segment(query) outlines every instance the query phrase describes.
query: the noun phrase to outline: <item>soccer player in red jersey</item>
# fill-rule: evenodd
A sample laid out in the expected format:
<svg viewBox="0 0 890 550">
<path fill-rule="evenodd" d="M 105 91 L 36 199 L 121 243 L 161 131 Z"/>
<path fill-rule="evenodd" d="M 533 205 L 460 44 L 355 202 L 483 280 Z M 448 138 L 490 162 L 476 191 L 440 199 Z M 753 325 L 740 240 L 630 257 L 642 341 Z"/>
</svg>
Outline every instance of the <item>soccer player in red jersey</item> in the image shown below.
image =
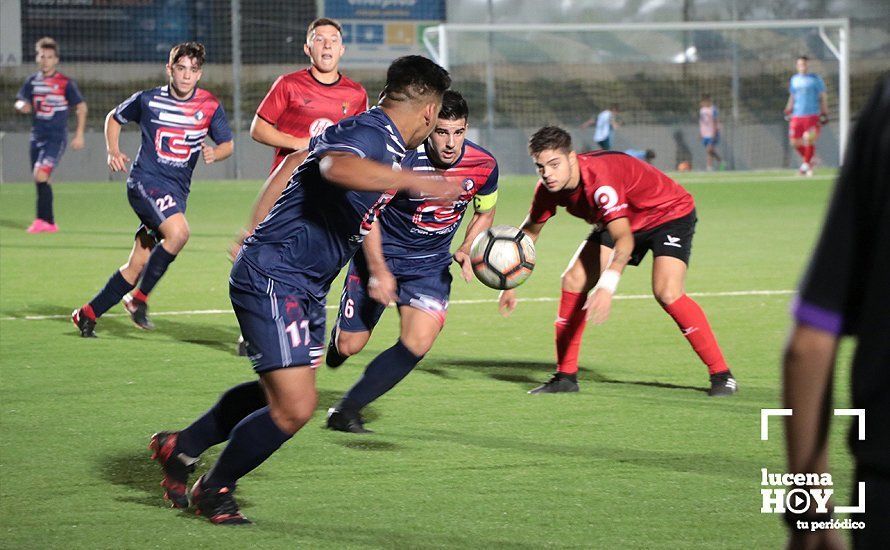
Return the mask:
<svg viewBox="0 0 890 550">
<path fill-rule="evenodd" d="M 276 148 L 270 172 L 291 152 L 307 147 L 311 138 L 342 119 L 365 111 L 368 107 L 367 93 L 361 85 L 341 74 L 338 69 L 340 60 L 345 51 L 342 41 L 340 23 L 328 18 L 318 18 L 308 26 L 306 43 L 303 48 L 311 63 L 310 68 L 279 76 L 259 106 L 251 124 L 250 135 L 254 140 Z"/>
<path fill-rule="evenodd" d="M 608 318 L 612 299 L 625 266 L 638 265 L 650 249 L 654 256 L 652 279 L 653 294 L 658 302 L 673 319 L 708 369 L 711 383 L 709 396 L 727 396 L 737 392 L 737 386 L 702 309 L 685 292 L 684 285 L 696 220 L 693 197 L 678 184 L 651 165 L 620 152 L 601 151 L 579 154 L 573 152 L 570 135 L 560 127 L 540 128 L 530 139 L 529 150 L 540 176 L 529 213 L 521 228 L 535 241 L 547 220 L 557 213 L 557 207 L 562 206 L 571 214 L 594 225 L 593 231 L 581 245 L 562 276 L 562 290 L 556 326 L 557 371 L 548 382 L 528 393 L 578 392 L 577 361 L 583 330 L 589 317 L 597 325 Z M 501 294 L 499 305 L 502 313 L 509 314 L 516 306 L 515 290 L 506 290 Z"/>
</svg>

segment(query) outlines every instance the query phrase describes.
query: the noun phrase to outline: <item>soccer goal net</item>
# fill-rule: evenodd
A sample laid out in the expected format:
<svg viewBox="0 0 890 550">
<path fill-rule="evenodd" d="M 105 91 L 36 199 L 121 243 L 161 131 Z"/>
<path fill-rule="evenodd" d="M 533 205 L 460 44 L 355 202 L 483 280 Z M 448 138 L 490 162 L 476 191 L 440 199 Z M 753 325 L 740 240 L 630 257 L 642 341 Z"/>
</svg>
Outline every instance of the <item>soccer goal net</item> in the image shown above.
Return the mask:
<svg viewBox="0 0 890 550">
<path fill-rule="evenodd" d="M 431 55 L 452 72 L 455 88 L 461 90 L 470 102 L 472 135 L 494 151 L 506 170 L 523 173 L 531 168 L 525 152 L 527 137 L 541 125 L 556 124 L 572 131 L 578 149 L 594 148 L 594 126 L 581 127 L 600 112 L 617 105 L 611 149 L 655 150 L 654 164 L 664 169 L 675 169 L 684 163 L 695 169 L 704 169 L 706 153 L 700 137 L 699 110 L 703 94 L 708 94 L 718 110 L 721 140 L 717 148 L 728 169 L 760 169 L 786 167 L 800 163 L 787 141 L 788 124 L 782 117 L 798 55 L 809 57 L 809 72 L 821 75 L 825 83 L 831 120 L 823 129 L 816 155 L 825 166 L 838 166 L 849 121 L 848 20 L 837 20 L 601 25 L 573 24 L 522 25 L 444 24 L 425 29 L 424 42 Z"/>
</svg>

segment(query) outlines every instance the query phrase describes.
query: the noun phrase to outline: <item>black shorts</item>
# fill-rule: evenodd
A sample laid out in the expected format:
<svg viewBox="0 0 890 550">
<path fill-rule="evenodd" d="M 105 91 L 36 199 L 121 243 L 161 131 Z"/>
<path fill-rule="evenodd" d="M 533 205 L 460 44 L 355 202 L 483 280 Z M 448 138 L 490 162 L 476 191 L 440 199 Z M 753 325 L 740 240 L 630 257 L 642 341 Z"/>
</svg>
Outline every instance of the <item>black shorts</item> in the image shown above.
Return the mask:
<svg viewBox="0 0 890 550">
<path fill-rule="evenodd" d="M 655 257 L 668 256 L 680 259 L 688 265 L 691 254 L 692 241 L 697 221 L 696 211 L 695 210 L 680 218 L 669 221 L 650 229 L 633 233 L 635 246 L 628 264 L 635 266 L 639 265 L 649 250 L 652 250 Z M 602 245 L 614 249 L 614 242 L 606 229 L 597 229 L 592 232 L 587 240 L 591 242 L 598 242 Z"/>
</svg>

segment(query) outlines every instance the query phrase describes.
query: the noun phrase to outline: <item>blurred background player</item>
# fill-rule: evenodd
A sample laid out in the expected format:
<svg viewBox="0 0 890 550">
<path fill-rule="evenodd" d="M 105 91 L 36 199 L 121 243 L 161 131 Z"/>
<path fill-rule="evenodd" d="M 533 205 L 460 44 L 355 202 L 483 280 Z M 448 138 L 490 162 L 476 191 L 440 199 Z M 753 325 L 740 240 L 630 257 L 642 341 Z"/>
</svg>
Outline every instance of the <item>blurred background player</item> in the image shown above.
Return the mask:
<svg viewBox="0 0 890 550">
<path fill-rule="evenodd" d="M 72 149 L 77 150 L 84 148 L 84 133 L 87 115 L 87 104 L 83 99 L 74 80 L 56 70 L 59 60 L 59 48 L 55 40 L 46 36 L 35 43 L 36 61 L 39 71 L 29 76 L 17 94 L 14 108 L 22 114 L 32 114 L 32 128 L 30 136 L 30 158 L 37 194 L 35 219 L 27 229 L 27 233 L 58 232 L 53 209 L 53 193 L 49 180 L 54 169 L 60 161 L 66 145 L 69 107 L 75 107 L 76 123 L 75 135 L 71 142 Z"/>
<path fill-rule="evenodd" d="M 584 129 L 592 125 L 595 125 L 593 140 L 602 150 L 610 150 L 612 137 L 615 128 L 620 127 L 620 122 L 616 119 L 620 109 L 618 104 L 612 104 L 610 108 L 602 111 L 595 117 L 592 117 L 583 123 L 580 128 Z"/>
<path fill-rule="evenodd" d="M 389 68 L 379 107 L 338 123 L 312 139 L 309 157 L 297 168 L 275 206 L 244 243 L 230 274 L 230 297 L 255 370 L 260 380 L 235 386 L 224 393 L 217 404 L 184 431 L 155 433 L 150 444 L 164 471 L 165 496 L 177 507 L 187 507 L 186 484 L 197 459 L 210 446 L 229 441 L 210 471 L 195 482 L 190 494 L 192 504 L 214 524 L 248 523 L 233 497 L 238 480 L 261 464 L 308 422 L 316 408 L 315 370 L 324 352 L 325 298 L 335 277 L 358 249 L 378 215 L 399 189 L 455 200 L 460 192 L 458 185 L 418 176 L 413 171 L 397 171 L 407 151 L 419 146 L 434 129 L 444 92 L 451 84 L 447 71 L 422 56 L 405 56 L 394 61 Z M 289 172 L 279 169 L 274 178 L 287 178 Z M 275 193 L 279 183 L 268 185 L 267 192 Z M 287 157 L 286 163 L 296 163 L 300 158 Z"/>
<path fill-rule="evenodd" d="M 643 161 L 650 163 L 656 158 L 656 154 L 654 150 L 650 149 L 643 150 L 641 149 L 627 149 L 623 152 L 628 155 Z"/>
<path fill-rule="evenodd" d="M 169 80 L 167 85 L 136 93 L 106 115 L 105 128 L 108 165 L 113 172 L 126 171 L 129 158 L 118 148 L 122 125 L 137 121 L 142 135 L 141 147 L 127 179 L 127 194 L 130 205 L 141 221 L 128 262 L 113 274 L 103 289 L 90 301 L 72 314 L 72 319 L 84 337 L 93 337 L 97 319 L 123 298 L 133 321 L 140 328 L 148 330 L 154 328 L 147 315 L 147 301 L 149 294 L 189 239 L 189 228 L 185 215 L 192 174 L 200 155 L 207 164 L 225 159 L 233 153 L 232 134 L 221 104 L 212 93 L 197 87 L 205 59 L 204 45 L 188 41 L 172 48 L 166 68 Z M 203 142 L 208 135 L 218 146 L 212 147 Z M 140 286 L 133 291 L 138 280 Z"/>
<path fill-rule="evenodd" d="M 857 339 L 852 368 L 852 408 L 865 410 L 865 418 L 854 421 L 849 440 L 856 467 L 853 506 L 860 504 L 858 482 L 864 482 L 865 514 L 850 516 L 853 521 L 864 521 L 865 529 L 851 529 L 855 549 L 884 549 L 890 538 L 890 409 L 890 265 L 890 76 L 883 76 L 857 120 L 818 244 L 803 278 L 793 309 L 795 324 L 785 349 L 783 375 L 783 406 L 794 411 L 786 420 L 788 473 L 828 472 L 828 431 L 831 418 L 833 374 L 840 337 L 850 335 Z M 832 529 L 813 532 L 796 530 L 796 520 L 825 521 L 829 516 L 808 511 L 785 516 L 792 530 L 789 548 L 843 548 L 838 533 Z M 865 422 L 865 439 L 858 438 L 858 422 Z"/>
<path fill-rule="evenodd" d="M 556 325 L 557 370 L 550 381 L 528 393 L 578 392 L 577 362 L 583 331 L 588 317 L 597 325 L 608 318 L 613 295 L 626 265 L 638 265 L 650 249 L 653 253 L 652 289 L 656 300 L 674 320 L 710 373 L 710 396 L 727 396 L 737 392 L 737 386 L 703 311 L 685 292 L 685 279 L 697 217 L 692 196 L 677 183 L 652 166 L 619 152 L 594 152 L 578 155 L 573 151 L 570 135 L 559 127 L 544 127 L 536 132 L 529 141 L 529 150 L 540 176 L 529 213 L 521 228 L 535 241 L 546 223 L 562 205 L 569 213 L 594 225 L 592 233 L 581 245 L 562 276 L 562 290 Z M 500 310 L 507 315 L 516 307 L 515 290 L 501 292 Z"/>
<path fill-rule="evenodd" d="M 808 72 L 808 56 L 799 56 L 796 61 L 796 67 L 797 73 L 791 77 L 789 85 L 789 97 L 784 112 L 786 118 L 790 116 L 789 131 L 789 142 L 797 150 L 802 160 L 799 170 L 800 175 L 813 176 L 813 167 L 812 163 L 821 125 L 828 123 L 828 113 L 826 87 L 821 76 Z"/>
<path fill-rule="evenodd" d="M 371 361 L 358 381 L 328 413 L 327 427 L 335 430 L 359 433 L 367 432 L 360 411 L 400 382 L 430 350 L 445 322 L 452 279 L 449 269 L 452 259 L 460 265 L 462 277 L 469 283 L 473 276 L 469 255 L 470 246 L 477 235 L 490 227 L 494 217 L 497 194 L 498 166 L 491 154 L 466 138 L 469 107 L 459 92 L 449 90 L 445 92 L 434 131 L 421 147 L 408 153 L 402 166 L 421 175 L 430 174 L 460 181 L 463 192 L 454 203 L 443 205 L 410 193 L 397 194 L 366 238 L 361 251 L 351 262 L 341 298 L 339 313 L 328 348 L 326 363 L 333 368 L 364 348 L 387 305 L 398 303 L 401 329 L 398 341 Z M 452 257 L 449 247 L 471 201 L 475 211 L 467 227 L 464 240 Z"/>
<path fill-rule="evenodd" d="M 702 144 L 706 150 L 706 170 L 711 172 L 714 168 L 714 161 L 716 161 L 718 167 L 722 167 L 722 159 L 717 151 L 720 135 L 720 126 L 717 107 L 713 103 L 710 94 L 703 94 L 700 102 L 699 115 L 699 127 Z"/>
<path fill-rule="evenodd" d="M 310 68 L 279 76 L 261 102 L 251 123 L 250 134 L 253 140 L 276 148 L 270 174 L 288 153 L 308 147 L 310 138 L 320 134 L 324 129 L 346 117 L 361 113 L 368 108 L 368 98 L 365 90 L 360 84 L 339 73 L 339 62 L 345 51 L 342 41 L 340 24 L 334 20 L 326 18 L 318 18 L 309 25 L 303 50 L 310 60 Z"/>
</svg>

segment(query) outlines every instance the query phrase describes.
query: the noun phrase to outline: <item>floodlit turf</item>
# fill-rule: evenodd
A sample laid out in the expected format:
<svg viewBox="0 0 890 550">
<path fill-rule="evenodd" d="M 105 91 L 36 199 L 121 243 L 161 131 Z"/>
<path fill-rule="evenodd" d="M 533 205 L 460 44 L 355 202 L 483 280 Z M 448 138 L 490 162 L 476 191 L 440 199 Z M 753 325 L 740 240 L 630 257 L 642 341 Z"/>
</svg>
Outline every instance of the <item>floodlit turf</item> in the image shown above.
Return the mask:
<svg viewBox="0 0 890 550">
<path fill-rule="evenodd" d="M 238 330 L 227 298 L 227 244 L 247 215 L 259 182 L 196 182 L 188 205 L 192 239 L 151 297 L 157 330 L 148 334 L 133 327 L 119 305 L 98 325 L 99 340 L 80 340 L 66 315 L 95 294 L 126 256 L 136 224 L 121 183 L 55 184 L 58 235 L 26 235 L 34 203 L 33 185 L 0 186 L 0 530 L 5 548 L 324 548 L 415 547 L 778 548 L 785 537 L 778 517 L 760 514 L 760 468 L 783 471 L 781 422 L 773 420 L 770 441 L 760 441 L 760 408 L 778 406 L 779 355 L 788 327 L 788 301 L 820 225 L 832 177 L 828 172 L 807 180 L 776 173 L 679 175 L 697 201 L 699 217 L 688 287 L 706 311 L 742 389 L 733 399 L 706 398 L 707 373 L 669 318 L 648 295 L 651 259 L 626 272 L 608 324 L 588 328 L 581 357 L 580 394 L 529 397 L 525 392 L 547 378 L 553 361 L 553 325 L 561 271 L 588 229 L 563 211 L 546 226 L 538 245 L 539 265 L 519 297 L 550 299 L 521 303 L 511 319 L 500 318 L 493 303 L 460 303 L 497 298 L 479 283 L 455 282 L 447 325 L 437 344 L 413 374 L 366 412 L 375 436 L 357 436 L 323 431 L 324 412 L 354 380 L 370 358 L 396 341 L 397 315 L 388 310 L 367 350 L 337 370 L 318 369 L 319 413 L 299 434 L 240 485 L 237 494 L 253 527 L 215 527 L 195 515 L 164 508 L 158 470 L 145 447 L 152 431 L 181 428 L 212 404 L 222 389 L 254 377 L 247 361 L 233 354 Z M 530 177 L 504 177 L 496 222 L 519 225 L 527 208 L 533 182 Z M 840 502 L 848 499 L 851 463 L 843 443 L 847 422 L 834 422 L 832 460 Z M 838 374 L 836 407 L 848 404 L 847 368 Z M 722 295 L 740 291 L 784 291 L 776 294 Z M 218 448 L 203 458 L 198 471 L 206 471 Z"/>
</svg>

